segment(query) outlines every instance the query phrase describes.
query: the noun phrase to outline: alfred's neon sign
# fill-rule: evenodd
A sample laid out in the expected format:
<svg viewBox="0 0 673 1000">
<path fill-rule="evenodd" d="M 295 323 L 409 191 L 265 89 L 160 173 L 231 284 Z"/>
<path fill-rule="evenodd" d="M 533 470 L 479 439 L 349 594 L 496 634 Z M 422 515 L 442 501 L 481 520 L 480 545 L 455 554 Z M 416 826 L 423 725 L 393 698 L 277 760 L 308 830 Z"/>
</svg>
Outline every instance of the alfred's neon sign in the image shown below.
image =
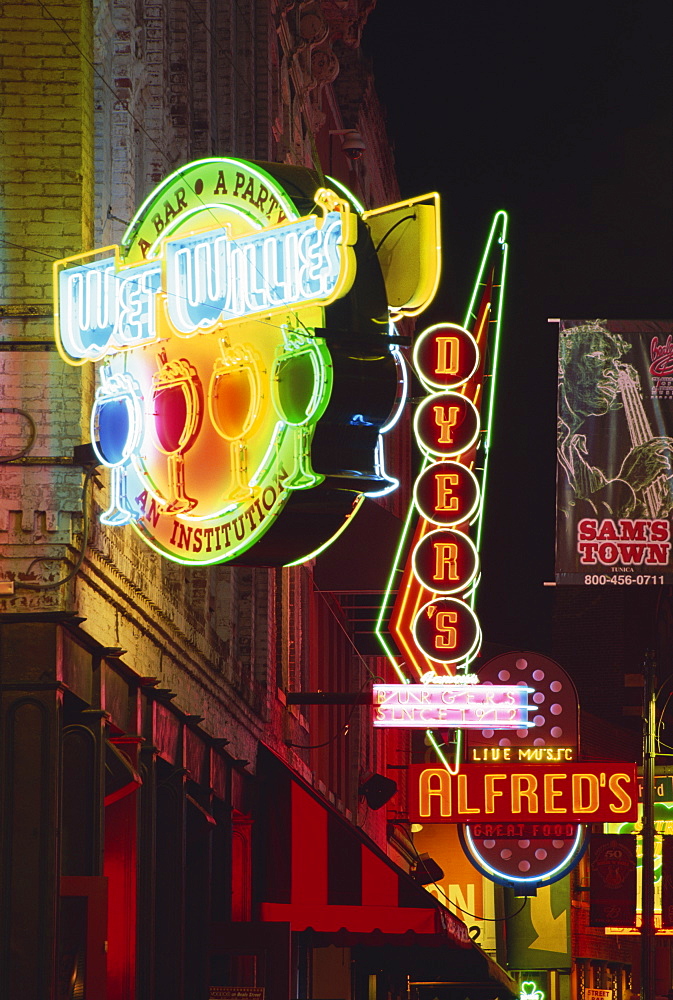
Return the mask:
<svg viewBox="0 0 673 1000">
<path fill-rule="evenodd" d="M 627 821 L 637 817 L 638 793 L 635 763 L 544 765 L 529 767 L 524 765 L 500 764 L 497 768 L 467 763 L 458 774 L 452 775 L 443 767 L 411 766 L 409 773 L 409 817 L 412 822 L 469 823 L 476 816 L 500 823 L 560 820 L 577 823 Z"/>
</svg>

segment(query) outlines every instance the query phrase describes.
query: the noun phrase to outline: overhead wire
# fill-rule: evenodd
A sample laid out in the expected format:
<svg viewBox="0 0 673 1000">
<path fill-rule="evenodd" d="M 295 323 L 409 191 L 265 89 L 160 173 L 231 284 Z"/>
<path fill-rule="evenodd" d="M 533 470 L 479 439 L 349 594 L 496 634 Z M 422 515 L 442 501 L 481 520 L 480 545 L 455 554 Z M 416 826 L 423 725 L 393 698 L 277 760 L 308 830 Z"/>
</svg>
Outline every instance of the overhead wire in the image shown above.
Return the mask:
<svg viewBox="0 0 673 1000">
<path fill-rule="evenodd" d="M 432 884 L 437 891 L 442 895 L 451 906 L 463 913 L 481 921 L 497 922 L 509 919 L 522 911 L 528 899 L 525 899 L 520 908 L 513 913 L 500 917 L 489 917 L 475 914 L 466 909 L 460 904 L 450 899 L 438 882 L 426 883 L 427 884 Z M 419 853 L 413 840 L 413 834 L 410 837 L 410 844 L 418 862 L 422 863 L 423 859 Z"/>
<path fill-rule="evenodd" d="M 35 0 L 48 17 L 54 22 L 98 78 L 120 104 L 124 110 L 138 128 L 164 157 L 170 163 L 171 159 L 145 127 L 140 119 L 135 116 L 128 107 L 128 101 L 120 100 L 115 89 L 97 68 L 95 64 L 82 49 L 59 20 L 42 0 Z"/>
<path fill-rule="evenodd" d="M 314 591 L 321 596 L 327 608 L 353 648 L 355 654 L 366 671 L 371 677 L 373 681 L 384 683 L 384 678 L 374 673 L 358 649 L 353 638 L 330 605 L 325 592 L 319 588 L 314 584 Z"/>
<path fill-rule="evenodd" d="M 373 252 L 377 253 L 383 244 L 394 231 L 396 229 L 405 222 L 416 219 L 415 212 L 396 221 L 386 232 L 375 247 Z"/>
<path fill-rule="evenodd" d="M 1 407 L 0 413 L 16 414 L 21 416 L 29 422 L 29 436 L 28 441 L 24 447 L 18 452 L 12 455 L 6 456 L 0 456 L 0 464 L 6 464 L 10 462 L 16 461 L 29 453 L 33 446 L 36 436 L 37 431 L 35 422 L 31 414 L 22 409 L 14 407 Z"/>
<path fill-rule="evenodd" d="M 321 749 L 329 745 L 339 738 L 347 736 L 350 730 L 350 721 L 359 705 L 356 701 L 353 705 L 345 723 L 340 727 L 338 732 L 324 742 L 316 745 L 307 745 L 295 743 L 291 741 L 285 741 L 285 745 L 296 749 L 309 750 Z M 358 694 L 363 692 L 369 682 L 366 680 L 359 689 Z"/>
<path fill-rule="evenodd" d="M 117 92 L 45 3 L 41 0 L 36 0 L 41 9 L 57 26 L 105 87 L 121 105 L 122 109 L 170 165 L 172 159 L 167 152 L 147 130 L 140 119 L 132 112 L 125 100 L 119 101 Z M 236 67 L 230 55 L 220 46 L 208 25 L 194 6 L 191 0 L 187 0 L 188 5 L 215 43 L 218 49 L 228 60 L 248 89 L 253 100 L 255 96 L 249 83 Z M 175 172 L 188 187 L 195 198 L 219 225 L 219 221 L 215 215 L 212 206 L 206 203 L 189 181 L 178 168 Z M 321 184 L 326 187 L 326 180 L 320 164 L 310 123 L 306 119 L 306 126 L 312 141 L 312 156 Z M 63 258 L 39 248 L 23 246 L 0 237 L 1 241 L 6 245 L 47 256 L 56 261 Z M 255 263 L 253 265 L 258 277 L 270 287 L 270 281 Z M 206 309 L 212 309 L 215 314 L 221 312 L 218 307 L 208 303 L 202 303 Z M 303 326 L 300 316 L 294 315 L 297 322 Z M 245 21 L 246 19 L 241 7 L 237 4 Z M 266 322 L 270 327 L 275 328 L 274 323 Z M 293 313 L 292 308 L 288 306 L 288 312 Z M 251 33 L 250 23 L 246 22 Z M 307 117 L 306 108 L 303 114 Z M 181 296 L 185 301 L 187 296 Z"/>
<path fill-rule="evenodd" d="M 0 242 L 8 246 L 46 256 L 53 260 L 61 259 L 57 255 L 38 248 L 24 246 L 24 245 L 15 243 L 4 238 L 5 237 L 0 237 Z"/>
<path fill-rule="evenodd" d="M 188 5 L 196 17 L 204 27 L 214 43 L 217 51 L 227 59 L 235 73 L 245 85 L 254 101 L 256 96 L 250 83 L 237 67 L 229 53 L 222 47 L 209 26 L 194 5 L 191 0 L 187 0 Z M 236 4 L 246 25 L 252 38 L 254 37 L 253 29 L 238 3 Z"/>
<path fill-rule="evenodd" d="M 174 160 L 161 146 L 154 136 L 150 134 L 141 121 L 130 109 L 127 101 L 119 99 L 115 89 L 100 71 L 58 19 L 50 10 L 43 0 L 35 0 L 44 12 L 58 27 L 82 58 L 90 67 L 96 76 L 113 96 L 134 123 L 164 158 L 167 164 L 171 164 Z M 189 181 L 178 168 L 176 172 L 190 189 L 194 196 L 212 216 L 214 220 L 218 221 L 210 205 L 206 204 Z M 210 30 L 193 6 L 191 0 L 187 0 L 188 4 L 212 36 Z M 239 74 L 249 90 L 254 101 L 255 96 L 250 85 L 240 73 Z M 255 264 L 255 269 L 262 280 L 266 282 L 265 276 Z M 233 61 L 227 53 L 220 49 L 227 57 L 235 68 Z M 58 256 L 52 259 L 59 260 Z"/>
<path fill-rule="evenodd" d="M 506 915 L 502 917 L 487 917 L 483 915 L 477 915 L 469 911 L 459 904 L 449 898 L 440 885 L 436 883 L 432 883 L 437 890 L 451 906 L 458 910 L 462 913 L 484 922 L 500 922 L 508 920 L 522 912 L 528 900 L 527 896 L 523 901 L 520 907 L 512 913 Z"/>
</svg>

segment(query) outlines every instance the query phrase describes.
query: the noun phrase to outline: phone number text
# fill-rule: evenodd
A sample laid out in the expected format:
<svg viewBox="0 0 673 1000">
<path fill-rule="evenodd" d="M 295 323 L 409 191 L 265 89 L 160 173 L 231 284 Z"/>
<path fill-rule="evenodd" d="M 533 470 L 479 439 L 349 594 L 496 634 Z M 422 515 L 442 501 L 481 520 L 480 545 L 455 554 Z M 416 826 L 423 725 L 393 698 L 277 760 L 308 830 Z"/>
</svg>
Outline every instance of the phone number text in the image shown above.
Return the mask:
<svg viewBox="0 0 673 1000">
<path fill-rule="evenodd" d="M 650 585 L 663 584 L 665 579 L 663 575 L 636 575 L 632 576 L 627 574 L 623 575 L 606 575 L 586 574 L 583 581 L 587 585 L 623 585 L 627 586 L 634 585 Z"/>
</svg>

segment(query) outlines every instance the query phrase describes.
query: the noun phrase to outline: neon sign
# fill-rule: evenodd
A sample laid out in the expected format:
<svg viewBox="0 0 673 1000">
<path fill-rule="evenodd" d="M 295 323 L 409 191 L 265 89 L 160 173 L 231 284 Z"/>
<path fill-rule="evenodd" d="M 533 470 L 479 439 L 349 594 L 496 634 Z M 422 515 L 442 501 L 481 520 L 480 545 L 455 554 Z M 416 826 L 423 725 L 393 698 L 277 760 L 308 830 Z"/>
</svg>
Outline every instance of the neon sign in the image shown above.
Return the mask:
<svg viewBox="0 0 673 1000">
<path fill-rule="evenodd" d="M 513 651 L 493 658 L 481 667 L 476 675 L 482 683 L 527 685 L 535 690 L 530 699 L 533 710 L 529 718 L 534 725 L 502 734 L 492 727 L 471 730 L 466 733 L 467 755 L 473 766 L 500 773 L 501 765 L 517 765 L 543 782 L 548 765 L 563 765 L 563 771 L 578 757 L 578 706 L 577 693 L 572 680 L 558 663 L 534 652 Z M 485 876 L 505 885 L 547 885 L 562 877 L 576 864 L 587 844 L 585 821 L 571 822 L 551 814 L 540 821 L 508 823 L 470 821 L 458 827 L 461 845 L 472 864 Z M 556 788 L 557 778 L 551 784 Z"/>
<path fill-rule="evenodd" d="M 418 407 L 414 421 L 417 442 L 426 455 L 426 465 L 415 485 L 414 494 L 420 510 L 429 515 L 425 523 L 421 520 L 412 548 L 411 565 L 416 586 L 427 602 L 415 608 L 410 629 L 407 615 L 397 611 L 390 629 L 400 645 L 415 648 L 417 663 L 452 665 L 469 660 L 479 647 L 481 636 L 478 619 L 468 603 L 460 598 L 478 576 L 479 561 L 476 547 L 465 532 L 457 529 L 475 510 L 479 502 L 479 486 L 465 459 L 471 452 L 479 435 L 480 423 L 478 408 L 465 392 L 466 384 L 479 368 L 480 354 L 477 342 L 470 332 L 454 324 L 441 324 L 429 328 L 421 334 L 414 348 L 414 363 L 420 379 L 428 388 L 435 389 Z M 430 524 L 441 526 L 441 530 L 430 531 Z"/>
<path fill-rule="evenodd" d="M 478 410 L 471 401 L 458 393 L 446 392 L 434 394 L 426 398 L 417 410 L 414 423 L 416 438 L 421 448 L 430 455 L 442 458 L 452 458 L 468 450 L 474 445 L 480 430 Z"/>
<path fill-rule="evenodd" d="M 537 984 L 533 981 L 525 981 L 520 984 L 520 995 L 519 1000 L 545 1000 L 545 993 L 537 987 Z"/>
<path fill-rule="evenodd" d="M 425 460 L 414 487 L 414 500 L 407 515 L 395 565 L 377 623 L 377 636 L 400 680 L 407 684 L 412 677 L 420 678 L 430 670 L 445 678 L 466 670 L 481 645 L 481 633 L 474 607 L 480 569 L 478 557 L 483 488 L 486 478 L 493 414 L 501 313 L 507 259 L 506 214 L 499 211 L 493 221 L 464 325 L 446 323 L 433 326 L 419 334 L 414 349 L 414 363 L 419 379 L 429 394 L 418 407 L 414 423 L 417 441 Z M 452 768 L 432 734 L 428 737 L 446 766 Z M 397 599 L 389 613 L 391 590 L 397 589 Z M 456 762 L 460 755 L 461 739 L 458 735 Z"/>
<path fill-rule="evenodd" d="M 90 254 L 67 259 L 70 266 L 59 271 L 58 297 L 62 306 L 57 330 L 63 352 L 72 360 L 97 360 L 123 349 L 153 343 L 159 337 L 164 310 L 174 335 L 186 337 L 220 328 L 228 321 L 314 301 L 325 305 L 346 292 L 354 277 L 350 246 L 356 241 L 349 205 L 324 188 L 315 193 L 316 205 L 325 212 L 321 218 L 315 216 L 234 239 L 229 224 L 195 236 L 168 238 L 158 247 L 165 260 L 122 267 L 118 253 L 100 260 L 89 260 Z M 339 211 L 327 211 L 327 204 L 338 204 Z"/>
<path fill-rule="evenodd" d="M 421 539 L 415 548 L 412 556 L 414 571 L 417 579 L 428 591 L 440 594 L 450 594 L 462 591 L 471 583 L 478 571 L 478 557 L 475 546 L 468 536 L 459 531 L 445 529 L 432 532 Z"/>
<path fill-rule="evenodd" d="M 500 746 L 496 747 L 469 747 L 469 759 L 475 762 L 520 762 L 525 761 L 551 763 L 576 760 L 576 750 L 572 747 L 545 747 Z"/>
<path fill-rule="evenodd" d="M 109 500 L 100 520 L 114 526 L 129 524 L 150 547 L 174 561 L 196 566 L 231 561 L 276 565 L 303 560 L 343 530 L 364 495 L 382 495 L 399 485 L 385 471 L 384 436 L 404 407 L 407 381 L 390 316 L 404 313 L 405 295 L 420 309 L 434 290 L 438 268 L 437 240 L 426 250 L 416 287 L 407 280 L 401 291 L 395 275 L 401 270 L 389 245 L 380 261 L 371 234 L 387 225 L 387 212 L 400 213 L 400 206 L 375 210 L 371 224 L 352 196 L 338 185 L 319 187 L 310 171 L 285 165 L 258 165 L 227 157 L 191 162 L 166 179 L 143 203 L 119 245 L 59 260 L 54 267 L 55 331 L 58 349 L 67 364 L 97 363 L 99 377 L 90 420 L 92 446 L 99 461 L 109 469 Z M 427 196 L 431 205 L 413 202 L 426 224 L 416 243 L 419 254 L 437 219 L 437 196 Z M 396 292 L 394 309 L 387 300 L 388 284 Z"/>
<path fill-rule="evenodd" d="M 468 604 L 454 598 L 441 597 L 423 606 L 416 615 L 413 622 L 413 635 L 417 646 L 428 659 L 440 663 L 449 664 L 468 659 L 481 643 L 481 634 L 478 619 Z"/>
<path fill-rule="evenodd" d="M 667 894 L 664 884 L 667 876 L 665 870 L 667 863 L 664 856 L 673 833 L 673 804 L 670 800 L 670 790 L 667 786 L 667 776 L 656 776 L 655 794 L 662 797 L 654 802 L 655 845 L 654 850 L 654 923 L 656 936 L 673 936 L 673 930 L 662 896 Z M 605 833 L 628 834 L 636 834 L 636 844 L 637 899 L 634 926 L 626 927 L 611 926 L 603 928 L 606 935 L 640 935 L 642 926 L 642 864 L 643 848 L 642 825 L 642 803 L 639 803 L 638 818 L 635 823 L 612 824 L 604 827 Z M 665 911 L 667 919 L 663 919 Z"/>
<path fill-rule="evenodd" d="M 473 833 L 473 825 L 458 826 L 459 839 L 465 854 L 478 871 L 497 883 L 517 888 L 546 886 L 564 877 L 579 861 L 586 849 L 589 840 L 585 837 L 586 827 L 582 824 L 570 824 L 573 828 L 573 833 L 550 838 L 545 829 L 545 824 L 540 824 L 543 832 L 535 838 L 521 840 L 491 839 L 477 842 Z M 526 851 L 527 857 L 520 857 L 522 849 Z M 502 871 L 509 866 L 512 872 Z M 526 847 L 516 850 L 522 843 Z"/>
<path fill-rule="evenodd" d="M 477 509 L 480 501 L 479 485 L 473 471 L 457 462 L 433 462 L 418 477 L 414 486 L 414 502 L 422 517 L 430 523 L 439 526 L 452 526 L 469 522 Z"/>
<path fill-rule="evenodd" d="M 409 771 L 409 817 L 411 822 L 468 823 L 473 816 L 488 817 L 495 823 L 527 822 L 556 820 L 576 823 L 625 821 L 637 818 L 638 790 L 635 763 L 602 764 L 537 765 L 533 767 L 517 764 L 499 764 L 498 769 L 467 763 L 457 775 L 451 775 L 445 768 L 411 764 Z"/>
<path fill-rule="evenodd" d="M 528 721 L 528 687 L 467 684 L 429 684 L 389 685 L 375 684 L 373 688 L 375 709 L 374 727 L 443 728 L 482 728 L 486 726 L 502 729 L 517 729 L 531 725 Z"/>
</svg>

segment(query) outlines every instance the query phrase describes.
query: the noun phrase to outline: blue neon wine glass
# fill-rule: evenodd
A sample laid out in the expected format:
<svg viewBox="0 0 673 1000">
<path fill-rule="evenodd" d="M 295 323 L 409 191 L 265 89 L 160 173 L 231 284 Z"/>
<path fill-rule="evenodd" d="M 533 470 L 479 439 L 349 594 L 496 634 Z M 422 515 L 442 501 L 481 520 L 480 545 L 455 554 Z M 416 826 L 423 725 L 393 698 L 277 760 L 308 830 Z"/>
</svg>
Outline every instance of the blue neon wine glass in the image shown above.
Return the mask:
<svg viewBox="0 0 673 1000">
<path fill-rule="evenodd" d="M 138 511 L 128 500 L 126 470 L 141 441 L 143 425 L 143 399 L 139 384 L 131 375 L 124 373 L 111 374 L 107 369 L 103 369 L 101 385 L 97 388 L 91 415 L 91 435 L 93 449 L 100 462 L 110 469 L 110 505 L 100 518 L 101 524 L 122 525 L 137 519 Z"/>
</svg>

